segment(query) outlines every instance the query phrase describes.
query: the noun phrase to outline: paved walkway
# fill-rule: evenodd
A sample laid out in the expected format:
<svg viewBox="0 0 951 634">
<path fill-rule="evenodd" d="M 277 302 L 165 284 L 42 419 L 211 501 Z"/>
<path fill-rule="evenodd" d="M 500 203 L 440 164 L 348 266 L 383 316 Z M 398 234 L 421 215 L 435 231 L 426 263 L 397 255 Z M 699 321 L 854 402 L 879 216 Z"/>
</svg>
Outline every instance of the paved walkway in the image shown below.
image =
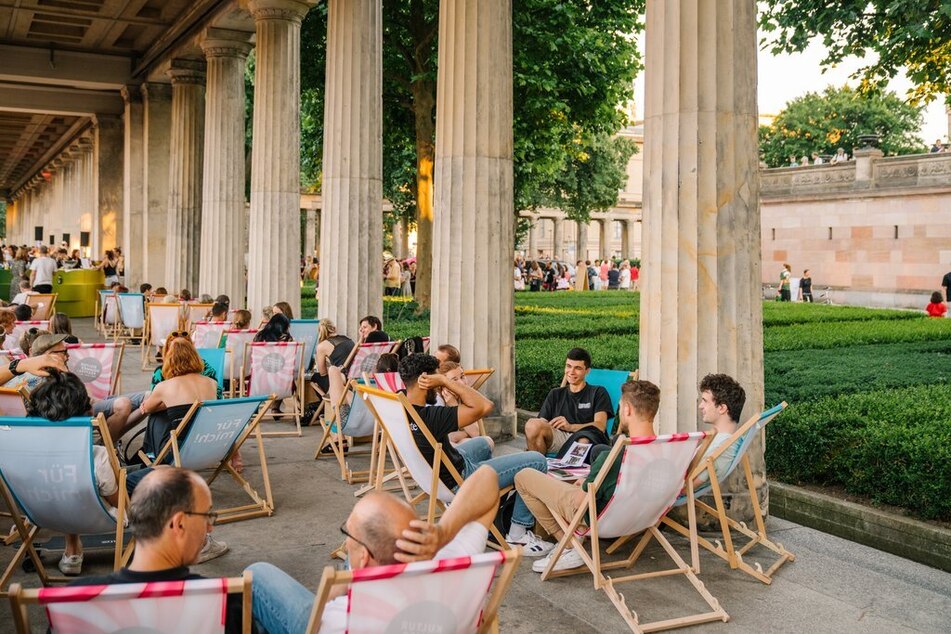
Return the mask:
<svg viewBox="0 0 951 634">
<path fill-rule="evenodd" d="M 701 579 L 730 615 L 730 622 L 698 626 L 688 631 L 746 633 L 779 632 L 947 632 L 951 605 L 951 574 L 777 519 L 769 519 L 770 530 L 798 558 L 780 570 L 769 587 L 731 570 L 714 556 L 703 556 Z M 352 487 L 340 481 L 336 462 L 328 459 L 312 460 L 319 430 L 307 427 L 302 438 L 273 438 L 265 441 L 276 506 L 276 515 L 217 527 L 214 536 L 229 543 L 232 551 L 219 559 L 197 567 L 196 571 L 207 576 L 239 574 L 247 564 L 263 560 L 281 567 L 310 588 L 316 588 L 322 569 L 330 563 L 329 551 L 341 541 L 338 529 L 353 505 Z M 579 576 L 542 582 L 525 561 L 501 610 L 502 632 L 520 634 L 543 632 L 547 634 L 626 631 L 624 622 L 603 593 L 594 591 L 589 577 Z M 621 585 L 622 591 L 647 621 L 678 616 L 689 610 L 699 611 L 704 605 L 683 578 L 672 577 Z M 149 375 L 140 371 L 138 349 L 132 349 L 125 359 L 123 385 L 126 390 L 143 389 Z M 223 478 L 212 487 L 217 506 L 241 500 Z M 89 555 L 85 567 L 90 574 L 108 571 L 108 558 Z M 657 562 L 662 566 L 664 554 L 655 544 L 642 558 L 645 571 Z M 246 451 L 247 475 L 253 483 L 259 483 L 256 452 Z M 0 634 L 12 632 L 9 607 L 5 601 L 0 602 Z M 76 333 L 88 341 L 94 340 L 89 320 L 79 320 Z M 1 549 L 0 566 L 6 567 L 13 550 Z M 500 452 L 520 449 L 521 441 L 501 445 Z M 19 573 L 15 579 L 36 586 L 35 578 Z M 673 540 L 674 545 L 686 556 L 686 541 Z"/>
</svg>

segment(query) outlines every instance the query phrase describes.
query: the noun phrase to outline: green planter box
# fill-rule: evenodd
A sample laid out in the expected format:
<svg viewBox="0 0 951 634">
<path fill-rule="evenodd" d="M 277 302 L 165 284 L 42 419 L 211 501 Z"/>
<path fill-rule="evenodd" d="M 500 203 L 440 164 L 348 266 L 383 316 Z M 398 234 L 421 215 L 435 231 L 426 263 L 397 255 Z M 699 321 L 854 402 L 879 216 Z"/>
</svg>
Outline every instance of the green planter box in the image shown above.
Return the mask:
<svg viewBox="0 0 951 634">
<path fill-rule="evenodd" d="M 12 298 L 9 293 L 12 276 L 11 270 L 7 269 L 0 269 L 0 299 L 6 301 L 10 301 Z"/>
<path fill-rule="evenodd" d="M 58 294 L 55 311 L 64 313 L 70 317 L 90 317 L 95 315 L 96 305 L 99 290 L 104 288 L 104 275 L 102 271 L 97 269 L 79 269 L 75 270 L 60 270 L 55 273 L 53 283 L 53 292 Z"/>
</svg>

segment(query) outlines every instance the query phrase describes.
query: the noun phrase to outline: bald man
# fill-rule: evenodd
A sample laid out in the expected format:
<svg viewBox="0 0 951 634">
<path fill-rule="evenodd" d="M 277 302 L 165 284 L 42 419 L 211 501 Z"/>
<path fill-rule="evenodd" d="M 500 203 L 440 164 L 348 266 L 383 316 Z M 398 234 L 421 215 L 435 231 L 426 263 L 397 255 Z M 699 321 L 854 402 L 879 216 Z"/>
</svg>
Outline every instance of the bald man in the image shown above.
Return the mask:
<svg viewBox="0 0 951 634">
<path fill-rule="evenodd" d="M 86 577 L 75 580 L 71 585 L 101 585 L 201 579 L 200 575 L 190 573 L 188 567 L 196 562 L 217 517 L 213 509 L 211 492 L 204 479 L 194 472 L 174 467 L 161 467 L 153 470 L 138 483 L 131 498 L 128 514 L 131 530 L 136 543 L 133 559 L 127 567 L 102 577 Z M 226 632 L 242 633 L 241 610 L 241 596 L 231 595 L 228 600 Z"/>
<path fill-rule="evenodd" d="M 360 500 L 340 529 L 345 538 L 344 546 L 349 568 L 354 569 L 432 559 L 443 559 L 484 553 L 490 527 L 498 507 L 498 477 L 493 469 L 484 465 L 463 482 L 448 509 L 435 525 L 419 520 L 414 510 L 404 501 L 386 493 L 371 493 Z M 248 567 L 253 576 L 253 592 L 252 609 L 256 626 L 270 634 L 298 634 L 305 631 L 315 598 L 312 592 L 278 568 L 268 563 L 256 563 Z M 342 634 L 346 630 L 348 604 L 345 589 L 340 589 L 325 606 L 321 619 L 319 634 Z"/>
</svg>

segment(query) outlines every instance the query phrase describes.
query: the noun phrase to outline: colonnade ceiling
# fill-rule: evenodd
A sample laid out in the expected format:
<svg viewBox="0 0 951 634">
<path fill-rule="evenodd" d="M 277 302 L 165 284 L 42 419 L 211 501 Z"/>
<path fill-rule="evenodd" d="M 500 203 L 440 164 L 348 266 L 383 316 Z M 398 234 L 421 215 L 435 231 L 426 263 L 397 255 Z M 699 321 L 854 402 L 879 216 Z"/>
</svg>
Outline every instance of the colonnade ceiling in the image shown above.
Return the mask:
<svg viewBox="0 0 951 634">
<path fill-rule="evenodd" d="M 124 86 L 154 79 L 167 81 L 160 69 L 170 56 L 187 51 L 201 53 L 193 41 L 202 28 L 235 12 L 239 4 L 234 0 L 0 0 L 0 175 L 0 196 L 7 195 L 27 178 L 32 177 L 97 116 L 122 114 L 124 106 L 119 90 Z"/>
</svg>

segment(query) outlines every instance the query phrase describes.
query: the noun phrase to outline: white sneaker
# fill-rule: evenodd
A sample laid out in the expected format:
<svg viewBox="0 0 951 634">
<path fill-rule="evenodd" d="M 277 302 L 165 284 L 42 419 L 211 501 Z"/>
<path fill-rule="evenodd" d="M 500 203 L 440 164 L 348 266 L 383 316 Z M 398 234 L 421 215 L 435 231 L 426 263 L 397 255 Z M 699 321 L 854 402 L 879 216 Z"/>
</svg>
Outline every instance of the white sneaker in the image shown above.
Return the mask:
<svg viewBox="0 0 951 634">
<path fill-rule="evenodd" d="M 64 575 L 73 576 L 77 576 L 81 574 L 83 559 L 83 554 L 67 556 L 65 553 L 59 562 L 58 566 L 60 570 Z"/>
<path fill-rule="evenodd" d="M 527 530 L 523 536 L 519 539 L 515 539 L 511 538 L 507 535 L 505 539 L 508 544 L 522 546 L 523 555 L 527 557 L 539 557 L 544 556 L 551 552 L 555 546 L 555 544 L 545 541 L 534 534 L 531 530 Z"/>
<path fill-rule="evenodd" d="M 206 535 L 206 540 L 197 558 L 196 564 L 200 564 L 225 554 L 229 549 L 227 543 L 215 540 L 210 534 Z"/>
<path fill-rule="evenodd" d="M 581 556 L 572 548 L 566 548 L 561 554 L 551 572 L 573 569 L 584 566 L 585 563 Z M 549 553 L 545 558 L 534 561 L 532 566 L 532 570 L 537 573 L 543 573 L 550 562 L 552 553 Z"/>
</svg>

